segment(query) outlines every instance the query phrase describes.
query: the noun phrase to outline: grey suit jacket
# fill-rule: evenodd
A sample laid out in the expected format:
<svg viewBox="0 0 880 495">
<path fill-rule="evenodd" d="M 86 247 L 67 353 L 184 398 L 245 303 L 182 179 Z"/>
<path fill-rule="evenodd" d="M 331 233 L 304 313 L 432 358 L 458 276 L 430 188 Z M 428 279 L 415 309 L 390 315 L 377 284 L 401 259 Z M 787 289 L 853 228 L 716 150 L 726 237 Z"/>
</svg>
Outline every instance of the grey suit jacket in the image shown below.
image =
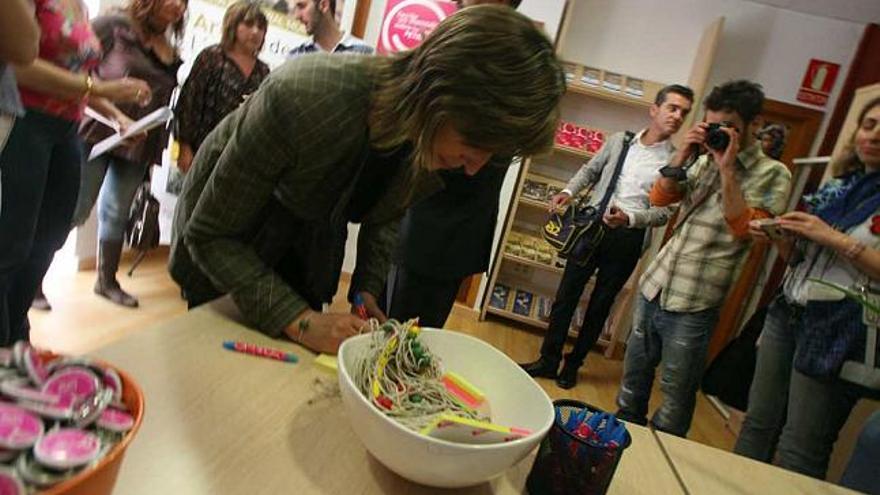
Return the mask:
<svg viewBox="0 0 880 495">
<path fill-rule="evenodd" d="M 566 186 L 567 190 L 571 191 L 573 196 L 588 188 L 593 186 L 590 202 L 591 206 L 598 206 L 610 184 L 614 169 L 623 147 L 624 131 L 612 135 L 606 142 L 598 154 L 580 168 L 578 172 L 570 179 Z M 646 228 L 664 225 L 668 220 L 674 208 L 668 207 L 652 207 L 646 210 L 632 212 L 635 221 L 631 228 Z"/>
<path fill-rule="evenodd" d="M 586 189 L 593 187 L 589 203 L 593 206 L 598 206 L 610 184 L 614 169 L 619 156 L 623 149 L 624 131 L 611 135 L 598 154 L 581 167 L 578 171 L 567 183 L 566 188 L 575 196 Z M 675 208 L 671 207 L 658 207 L 652 206 L 645 210 L 631 212 L 633 216 L 633 224 L 629 228 L 647 228 L 645 246 L 647 247 L 651 234 L 650 228 L 666 224 Z"/>
</svg>

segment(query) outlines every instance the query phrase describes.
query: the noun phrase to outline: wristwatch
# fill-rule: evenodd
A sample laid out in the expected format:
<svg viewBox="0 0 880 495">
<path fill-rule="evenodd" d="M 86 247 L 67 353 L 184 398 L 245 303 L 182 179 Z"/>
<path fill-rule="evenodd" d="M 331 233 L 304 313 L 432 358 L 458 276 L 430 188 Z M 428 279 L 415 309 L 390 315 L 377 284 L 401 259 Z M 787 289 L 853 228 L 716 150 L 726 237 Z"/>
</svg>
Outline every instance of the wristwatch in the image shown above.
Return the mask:
<svg viewBox="0 0 880 495">
<path fill-rule="evenodd" d="M 665 178 L 669 178 L 681 182 L 685 181 L 687 178 L 687 170 L 681 166 L 675 167 L 670 165 L 666 165 L 659 170 L 660 175 Z"/>
</svg>

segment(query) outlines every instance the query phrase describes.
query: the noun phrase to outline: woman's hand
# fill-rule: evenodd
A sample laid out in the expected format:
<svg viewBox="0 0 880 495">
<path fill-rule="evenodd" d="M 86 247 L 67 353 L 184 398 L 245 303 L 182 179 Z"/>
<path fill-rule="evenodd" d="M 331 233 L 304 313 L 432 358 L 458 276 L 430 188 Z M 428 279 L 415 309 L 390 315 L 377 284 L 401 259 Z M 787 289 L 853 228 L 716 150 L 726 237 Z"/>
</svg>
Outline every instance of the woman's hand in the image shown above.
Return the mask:
<svg viewBox="0 0 880 495">
<path fill-rule="evenodd" d="M 119 112 L 114 118 L 118 134 L 123 135 L 134 123 L 134 121 L 122 112 Z M 147 132 L 142 132 L 128 138 L 124 141 L 124 145 L 128 146 L 144 140 L 147 136 Z"/>
<path fill-rule="evenodd" d="M 783 215 L 779 218 L 778 224 L 784 229 L 821 245 L 837 249 L 842 240 L 847 236 L 836 230 L 818 217 L 804 212 L 791 212 Z"/>
<path fill-rule="evenodd" d="M 380 308 L 376 299 L 373 295 L 367 292 L 361 291 L 359 293 L 363 301 L 363 305 L 366 311 L 367 318 L 376 318 L 380 323 L 384 323 L 388 318 Z M 358 315 L 358 308 L 352 303 L 350 312 L 354 315 Z"/>
<path fill-rule="evenodd" d="M 106 98 L 112 102 L 119 103 L 136 103 L 142 107 L 147 105 L 151 101 L 152 95 L 151 89 L 147 83 L 138 79 L 125 77 L 120 79 L 95 81 L 92 90 L 93 95 Z"/>
<path fill-rule="evenodd" d="M 319 313 L 311 310 L 307 310 L 302 313 L 285 329 L 285 333 L 294 341 L 318 353 L 336 354 L 340 345 L 345 339 L 359 334 L 366 322 L 351 314 L 345 313 Z"/>
</svg>

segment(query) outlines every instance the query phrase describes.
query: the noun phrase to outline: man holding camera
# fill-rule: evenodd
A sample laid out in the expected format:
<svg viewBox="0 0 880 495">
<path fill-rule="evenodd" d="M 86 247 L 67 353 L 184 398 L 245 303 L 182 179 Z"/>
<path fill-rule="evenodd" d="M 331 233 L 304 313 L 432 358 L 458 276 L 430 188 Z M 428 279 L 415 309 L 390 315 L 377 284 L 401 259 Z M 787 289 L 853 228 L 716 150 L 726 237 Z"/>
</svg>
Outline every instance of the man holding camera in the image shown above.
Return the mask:
<svg viewBox="0 0 880 495">
<path fill-rule="evenodd" d="M 668 164 L 675 151 L 670 139 L 681 127 L 693 104 L 693 90 L 682 85 L 669 85 L 659 91 L 651 108 L 649 125 L 634 137 L 628 147 L 624 145 L 624 133 L 620 132 L 610 137 L 599 153 L 580 169 L 561 192 L 551 199 L 551 211 L 564 206 L 581 191 L 592 188 L 589 204 L 597 208 L 606 194 L 611 194 L 611 207 L 603 213 L 602 221 L 607 227 L 606 233 L 593 251 L 589 260 L 583 267 L 569 259 L 556 293 L 550 314 L 548 331 L 545 335 L 538 360 L 521 365 L 531 376 L 557 378 L 558 387 L 569 389 L 576 385 L 578 372 L 589 352 L 598 339 L 616 297 L 636 267 L 651 228 L 666 225 L 672 208 L 650 207 L 648 194 L 660 168 Z M 597 278 L 572 352 L 566 355 L 562 372 L 557 376 L 565 340 L 584 289 L 595 271 Z M 616 166 L 619 160 L 623 160 L 618 179 L 614 179 Z"/>
<path fill-rule="evenodd" d="M 665 396 L 650 421 L 658 430 L 685 437 L 692 419 L 697 391 L 704 367 L 708 345 L 726 295 L 737 278 L 750 247 L 748 224 L 751 220 L 771 217 L 783 213 L 789 193 L 791 174 L 783 164 L 765 156 L 754 137 L 764 98 L 760 85 L 740 79 L 715 87 L 704 101 L 706 112 L 704 120 L 688 131 L 679 150 L 653 186 L 650 197 L 652 205 L 662 206 L 681 201 L 679 216 L 672 235 L 642 276 L 632 332 L 628 341 L 622 382 L 617 401 L 619 418 L 644 425 L 656 367 L 662 361 L 660 388 Z"/>
</svg>

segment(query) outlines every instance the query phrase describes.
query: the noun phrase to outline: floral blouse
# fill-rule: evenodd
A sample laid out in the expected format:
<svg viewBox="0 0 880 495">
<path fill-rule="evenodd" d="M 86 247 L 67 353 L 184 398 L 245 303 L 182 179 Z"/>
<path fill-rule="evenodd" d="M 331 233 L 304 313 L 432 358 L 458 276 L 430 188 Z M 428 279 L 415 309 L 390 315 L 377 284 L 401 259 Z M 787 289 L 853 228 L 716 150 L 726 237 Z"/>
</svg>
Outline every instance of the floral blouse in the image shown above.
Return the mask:
<svg viewBox="0 0 880 495">
<path fill-rule="evenodd" d="M 90 73 L 99 64 L 101 57 L 101 45 L 90 26 L 86 8 L 80 0 L 34 0 L 35 13 L 41 32 L 39 51 L 39 58 L 73 72 Z M 59 98 L 20 86 L 21 99 L 25 108 L 35 110 L 71 121 L 78 121 L 82 119 L 85 103 L 84 99 L 69 100 Z"/>
<path fill-rule="evenodd" d="M 262 82 L 269 75 L 269 67 L 258 59 L 251 73 L 247 78 L 237 64 L 227 56 L 218 44 L 206 48 L 197 56 L 190 73 L 182 89 L 176 109 L 176 135 L 180 142 L 190 145 L 195 152 L 207 136 L 222 119 L 240 105 L 245 97 L 256 91 Z"/>
</svg>

